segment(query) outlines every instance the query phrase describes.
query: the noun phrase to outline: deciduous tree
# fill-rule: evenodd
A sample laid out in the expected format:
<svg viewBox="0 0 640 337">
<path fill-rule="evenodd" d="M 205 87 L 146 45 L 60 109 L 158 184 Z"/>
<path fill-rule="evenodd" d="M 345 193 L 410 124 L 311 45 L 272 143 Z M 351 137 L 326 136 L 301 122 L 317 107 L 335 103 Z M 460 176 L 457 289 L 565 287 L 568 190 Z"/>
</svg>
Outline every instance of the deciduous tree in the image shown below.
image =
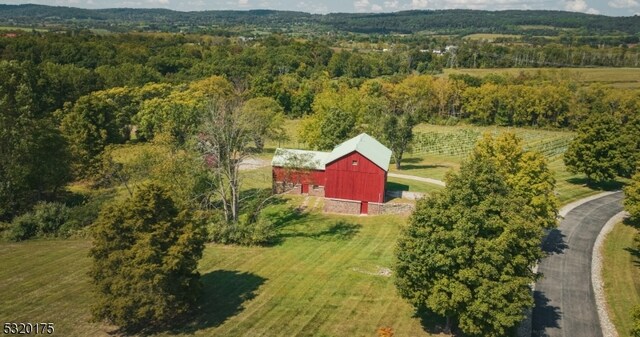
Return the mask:
<svg viewBox="0 0 640 337">
<path fill-rule="evenodd" d="M 632 181 L 624 190 L 625 195 L 624 206 L 625 210 L 630 214 L 632 221 L 640 221 L 640 173 L 635 173 L 637 174 L 633 176 Z"/>
<path fill-rule="evenodd" d="M 544 225 L 552 220 L 543 221 L 537 220 L 536 208 L 526 206 L 529 201 L 526 194 L 516 191 L 510 180 L 517 181 L 519 160 L 515 160 L 510 170 L 497 166 L 498 158 L 485 150 L 501 147 L 489 139 L 485 139 L 476 148 L 470 158 L 463 163 L 459 173 L 452 173 L 447 178 L 447 189 L 419 201 L 408 226 L 404 229 L 397 246 L 396 284 L 401 296 L 407 299 L 418 308 L 426 308 L 447 318 L 447 327 L 454 322 L 466 334 L 472 336 L 504 336 L 524 318 L 524 309 L 533 305 L 529 284 L 535 281 L 537 277 L 532 268 L 542 255 L 540 246 Z M 506 175 L 506 171 L 511 171 L 511 179 Z M 497 151 L 506 154 L 513 151 Z"/>
<path fill-rule="evenodd" d="M 619 122 L 611 115 L 607 113 L 594 113 L 582 123 L 578 127 L 576 136 L 569 146 L 564 155 L 564 162 L 570 171 L 576 173 L 583 173 L 591 180 L 595 182 L 600 182 L 614 179 L 619 173 L 619 152 L 624 146 L 620 142 L 620 134 L 621 130 Z"/>
</svg>

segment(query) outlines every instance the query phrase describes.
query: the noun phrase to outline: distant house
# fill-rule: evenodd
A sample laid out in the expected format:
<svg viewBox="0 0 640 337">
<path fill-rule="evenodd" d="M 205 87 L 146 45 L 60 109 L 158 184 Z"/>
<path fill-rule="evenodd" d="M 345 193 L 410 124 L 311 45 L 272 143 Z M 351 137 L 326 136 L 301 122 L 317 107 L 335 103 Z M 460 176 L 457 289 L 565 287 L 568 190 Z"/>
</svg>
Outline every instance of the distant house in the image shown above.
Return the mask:
<svg viewBox="0 0 640 337">
<path fill-rule="evenodd" d="M 369 204 L 380 204 L 384 203 L 387 174 L 392 151 L 367 134 L 363 133 L 338 145 L 330 152 L 323 152 L 288 149 L 277 149 L 272 161 L 273 187 L 275 191 L 280 191 L 288 190 L 294 193 L 325 197 L 325 211 L 342 213 L 361 214 L 369 214 Z"/>
</svg>

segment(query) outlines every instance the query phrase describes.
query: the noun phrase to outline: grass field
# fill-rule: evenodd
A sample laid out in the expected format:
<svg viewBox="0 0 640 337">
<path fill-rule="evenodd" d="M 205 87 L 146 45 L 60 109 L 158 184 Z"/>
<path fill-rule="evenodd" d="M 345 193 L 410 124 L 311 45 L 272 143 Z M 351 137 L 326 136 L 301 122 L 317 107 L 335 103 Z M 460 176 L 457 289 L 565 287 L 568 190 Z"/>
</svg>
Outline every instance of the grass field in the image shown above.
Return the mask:
<svg viewBox="0 0 640 337">
<path fill-rule="evenodd" d="M 41 32 L 45 32 L 49 31 L 47 29 L 37 28 L 22 27 L 8 26 L 0 26 L 0 31 L 24 31 L 29 32 L 34 31 Z"/>
<path fill-rule="evenodd" d="M 605 293 L 611 317 L 621 337 L 625 337 L 630 336 L 630 331 L 632 324 L 632 310 L 634 306 L 640 304 L 640 247 L 638 242 L 634 240 L 638 231 L 636 228 L 622 223 L 616 225 L 606 238 L 603 248 L 603 276 L 605 289 Z"/>
<path fill-rule="evenodd" d="M 247 247 L 208 245 L 200 265 L 204 290 L 202 315 L 195 316 L 191 326 L 166 336 L 202 335 L 207 336 L 375 336 L 379 327 L 391 327 L 396 336 L 429 336 L 418 317 L 413 317 L 413 308 L 398 296 L 388 271 L 392 264 L 394 247 L 400 226 L 405 220 L 399 217 L 364 217 L 323 215 L 318 213 L 298 213 L 287 211 L 294 205 L 281 205 L 272 212 L 285 214 L 277 244 L 271 247 Z M 89 322 L 89 309 L 92 298 L 87 272 L 90 264 L 88 253 L 90 242 L 82 240 L 53 240 L 18 243 L 0 243 L 0 290 L 3 299 L 0 314 L 4 321 L 25 322 L 52 321 L 59 336 L 107 336 L 112 327 Z"/>
<path fill-rule="evenodd" d="M 403 161 L 402 173 L 433 178 L 442 180 L 448 171 L 458 169 L 460 164 L 472 149 L 475 142 L 483 133 L 488 132 L 495 135 L 505 132 L 513 132 L 522 139 L 525 148 L 539 151 L 547 157 L 551 170 L 555 172 L 556 184 L 556 192 L 561 204 L 565 204 L 584 197 L 598 193 L 601 189 L 612 189 L 619 188 L 619 184 L 611 184 L 611 186 L 589 186 L 584 175 L 570 173 L 563 164 L 562 156 L 574 134 L 570 132 L 520 128 L 498 127 L 494 126 L 482 127 L 465 125 L 453 126 L 442 126 L 421 124 L 414 129 L 417 141 L 408 155 Z M 427 137 L 422 137 L 418 134 L 430 135 Z M 393 166 L 390 171 L 396 171 Z"/>
<path fill-rule="evenodd" d="M 601 68 L 505 68 L 483 69 L 444 69 L 444 75 L 457 74 L 466 74 L 483 77 L 489 74 L 505 74 L 516 75 L 522 72 L 529 73 L 546 72 L 559 78 L 567 79 L 586 84 L 595 83 L 602 83 L 616 87 L 627 88 L 640 88 L 640 68 L 606 68 Z"/>
<path fill-rule="evenodd" d="M 520 35 L 508 34 L 493 34 L 483 33 L 479 33 L 477 34 L 472 34 L 464 36 L 463 39 L 474 40 L 480 40 L 493 41 L 499 38 L 505 38 L 518 39 L 522 37 Z"/>
</svg>

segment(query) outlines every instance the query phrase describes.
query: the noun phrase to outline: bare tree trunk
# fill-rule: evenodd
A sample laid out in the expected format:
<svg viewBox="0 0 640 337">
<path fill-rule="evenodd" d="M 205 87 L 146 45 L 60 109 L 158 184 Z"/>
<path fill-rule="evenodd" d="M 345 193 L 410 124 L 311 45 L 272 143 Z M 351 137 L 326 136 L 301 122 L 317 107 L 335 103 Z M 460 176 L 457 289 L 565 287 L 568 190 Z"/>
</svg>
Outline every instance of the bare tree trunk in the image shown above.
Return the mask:
<svg viewBox="0 0 640 337">
<path fill-rule="evenodd" d="M 443 332 L 446 334 L 450 334 L 451 332 L 451 317 L 447 315 L 446 318 L 446 324 Z"/>
<path fill-rule="evenodd" d="M 394 154 L 395 166 L 397 170 L 401 169 L 401 162 L 403 154 L 402 152 L 394 152 L 395 156 Z"/>
</svg>

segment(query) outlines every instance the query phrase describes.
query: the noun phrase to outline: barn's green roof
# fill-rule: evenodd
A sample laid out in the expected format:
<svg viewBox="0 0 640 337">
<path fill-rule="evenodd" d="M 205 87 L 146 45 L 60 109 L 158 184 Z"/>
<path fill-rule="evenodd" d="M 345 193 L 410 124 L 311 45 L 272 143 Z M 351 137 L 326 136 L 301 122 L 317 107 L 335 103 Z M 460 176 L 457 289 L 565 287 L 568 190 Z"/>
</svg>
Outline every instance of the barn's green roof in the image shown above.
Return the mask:
<svg viewBox="0 0 640 337">
<path fill-rule="evenodd" d="M 365 133 L 359 135 L 336 146 L 333 150 L 325 159 L 324 165 L 326 165 L 344 156 L 356 151 L 370 160 L 382 169 L 388 171 L 392 151 L 372 137 Z"/>
<path fill-rule="evenodd" d="M 313 151 L 290 149 L 277 148 L 272 159 L 272 166 L 281 167 L 292 167 L 312 169 L 321 170 L 325 170 L 325 160 L 329 153 L 327 152 Z"/>
<path fill-rule="evenodd" d="M 364 133 L 359 135 L 336 146 L 331 152 L 326 152 L 278 148 L 275 152 L 272 161 L 272 166 L 281 167 L 294 167 L 321 170 L 325 170 L 326 165 L 344 156 L 356 151 L 370 160 L 382 169 L 388 171 L 392 151 L 372 137 Z"/>
</svg>

